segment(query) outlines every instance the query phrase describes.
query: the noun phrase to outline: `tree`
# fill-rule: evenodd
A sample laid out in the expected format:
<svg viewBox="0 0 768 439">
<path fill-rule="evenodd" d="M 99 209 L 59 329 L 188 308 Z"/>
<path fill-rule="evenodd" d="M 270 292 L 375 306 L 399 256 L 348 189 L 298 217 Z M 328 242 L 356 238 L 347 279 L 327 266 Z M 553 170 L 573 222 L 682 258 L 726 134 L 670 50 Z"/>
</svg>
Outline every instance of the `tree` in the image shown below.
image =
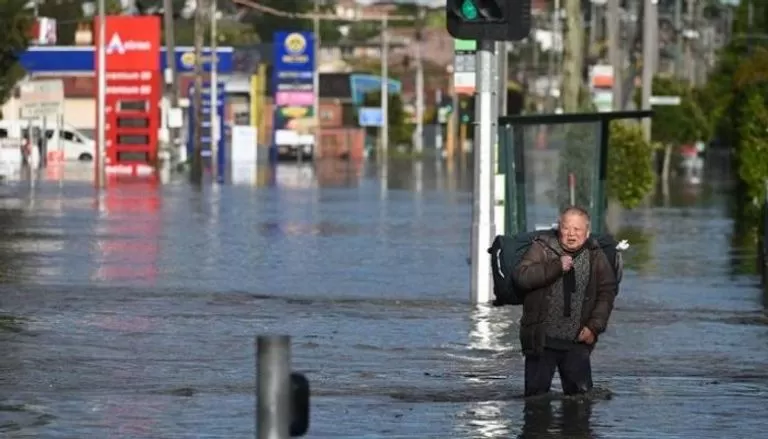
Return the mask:
<svg viewBox="0 0 768 439">
<path fill-rule="evenodd" d="M 407 117 L 402 99 L 399 94 L 390 94 L 388 108 L 389 138 L 392 145 L 412 144 L 411 137 L 414 131 L 414 125 L 407 122 Z M 364 106 L 369 107 L 381 107 L 381 93 L 377 90 L 364 95 Z"/>
<path fill-rule="evenodd" d="M 654 77 L 652 87 L 653 95 L 660 96 L 679 96 L 681 100 L 680 105 L 655 106 L 652 118 L 652 140 L 664 147 L 664 155 L 662 177 L 664 183 L 668 182 L 670 172 L 672 151 L 674 147 L 708 139 L 710 135 L 709 122 L 704 112 L 694 97 L 693 91 L 685 81 L 668 77 Z"/>
<path fill-rule="evenodd" d="M 312 19 L 282 17 L 251 10 L 246 16 L 244 21 L 252 25 L 258 34 L 261 41 L 266 42 L 273 42 L 275 32 L 298 30 L 313 31 L 313 23 Z M 291 13 L 305 14 L 313 12 L 314 6 L 312 1 L 258 0 L 260 5 Z M 320 26 L 321 41 L 330 42 L 338 41 L 341 35 L 338 29 L 338 23 L 326 21 L 321 21 Z M 334 5 L 332 1 L 326 1 L 321 7 L 321 11 L 328 12 L 333 12 Z"/>
<path fill-rule="evenodd" d="M 746 200 L 751 204 L 757 206 L 761 205 L 765 198 L 765 183 L 768 178 L 768 109 L 763 95 L 752 94 L 747 101 L 742 122 L 739 127 L 740 142 L 738 150 L 738 175 L 740 179 L 746 186 Z"/>
<path fill-rule="evenodd" d="M 19 80 L 23 77 L 24 73 L 18 62 L 20 53 L 27 49 L 29 32 L 33 17 L 30 10 L 27 10 L 27 0 L 0 0 L 0 26 L 3 30 L 0 34 L 0 104 L 4 104 L 10 97 L 14 88 Z"/>
<path fill-rule="evenodd" d="M 259 36 L 254 30 L 251 24 L 225 19 L 221 19 L 217 21 L 217 25 L 218 45 L 243 46 L 249 46 L 260 42 Z M 177 46 L 192 46 L 194 43 L 194 22 L 190 20 L 176 20 L 174 25 L 175 33 L 175 42 Z M 204 31 L 206 36 L 210 34 L 210 24 L 207 24 Z M 165 35 L 163 32 L 162 36 L 163 42 L 165 39 Z"/>
<path fill-rule="evenodd" d="M 581 105 L 583 82 L 582 73 L 584 62 L 584 24 L 582 18 L 581 0 L 565 0 L 564 4 L 566 17 L 563 35 L 563 45 L 562 104 L 563 111 L 567 113 L 576 112 Z"/>
<path fill-rule="evenodd" d="M 608 156 L 607 193 L 609 199 L 617 201 L 624 207 L 630 209 L 638 206 L 652 190 L 654 185 L 654 175 L 652 157 L 653 145 L 645 140 L 640 125 L 636 123 L 616 121 L 611 123 Z"/>
</svg>

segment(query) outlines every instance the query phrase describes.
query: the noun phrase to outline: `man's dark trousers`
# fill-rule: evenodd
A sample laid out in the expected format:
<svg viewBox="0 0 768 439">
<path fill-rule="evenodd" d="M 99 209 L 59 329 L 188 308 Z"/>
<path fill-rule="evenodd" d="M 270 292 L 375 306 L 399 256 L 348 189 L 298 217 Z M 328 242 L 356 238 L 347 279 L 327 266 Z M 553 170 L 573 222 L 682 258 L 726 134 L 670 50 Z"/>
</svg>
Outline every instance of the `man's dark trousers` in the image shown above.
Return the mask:
<svg viewBox="0 0 768 439">
<path fill-rule="evenodd" d="M 583 344 L 576 344 L 569 349 L 559 350 L 545 348 L 540 355 L 525 355 L 525 396 L 535 396 L 549 392 L 556 368 L 559 373 L 564 394 L 569 395 L 581 394 L 590 391 L 593 386 L 590 357 L 590 350 L 588 346 Z"/>
</svg>

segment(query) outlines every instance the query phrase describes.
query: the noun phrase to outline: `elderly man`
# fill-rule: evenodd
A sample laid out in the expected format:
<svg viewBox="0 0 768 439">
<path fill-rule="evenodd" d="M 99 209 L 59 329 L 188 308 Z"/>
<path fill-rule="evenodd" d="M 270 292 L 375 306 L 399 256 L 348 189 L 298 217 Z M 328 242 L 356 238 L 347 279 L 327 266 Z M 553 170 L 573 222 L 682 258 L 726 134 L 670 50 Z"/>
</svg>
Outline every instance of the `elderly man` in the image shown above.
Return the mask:
<svg viewBox="0 0 768 439">
<path fill-rule="evenodd" d="M 560 215 L 557 231 L 537 237 L 512 273 L 517 286 L 524 292 L 523 314 L 520 323 L 520 338 L 525 359 L 525 396 L 533 396 L 549 392 L 556 368 L 559 372 L 564 393 L 570 395 L 588 392 L 593 387 L 590 356 L 599 335 L 605 331 L 612 309 L 618 286 L 614 271 L 608 259 L 595 240 L 590 238 L 590 218 L 586 210 L 578 207 L 568 207 Z"/>
</svg>

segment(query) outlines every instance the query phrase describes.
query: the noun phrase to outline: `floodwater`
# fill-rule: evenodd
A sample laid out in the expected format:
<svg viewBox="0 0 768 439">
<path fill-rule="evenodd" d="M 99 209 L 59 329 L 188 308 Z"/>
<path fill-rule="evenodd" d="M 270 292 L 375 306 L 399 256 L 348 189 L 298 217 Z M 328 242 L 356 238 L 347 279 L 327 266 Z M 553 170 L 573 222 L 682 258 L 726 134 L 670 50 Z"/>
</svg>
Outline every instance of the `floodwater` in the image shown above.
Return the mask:
<svg viewBox="0 0 768 439">
<path fill-rule="evenodd" d="M 0 438 L 245 438 L 254 436 L 254 335 L 283 332 L 293 336 L 293 366 L 307 375 L 313 388 L 310 438 L 740 438 L 764 436 L 768 410 L 768 324 L 754 267 L 754 252 L 732 247 L 733 222 L 728 215 L 727 189 L 682 187 L 654 207 L 618 214 L 619 235 L 630 240 L 626 274 L 608 334 L 602 338 L 593 358 L 598 397 L 580 400 L 522 401 L 522 361 L 516 339 L 517 308 L 472 308 L 468 303 L 472 176 L 465 166 L 448 167 L 430 161 L 355 166 L 329 163 L 313 166 L 280 165 L 274 173 L 260 168 L 255 184 L 234 184 L 196 189 L 183 180 L 157 187 L 127 184 L 98 197 L 90 184 L 90 170 L 71 167 L 65 173 L 49 171 L 34 181 L 9 181 L 0 186 Z"/>
</svg>

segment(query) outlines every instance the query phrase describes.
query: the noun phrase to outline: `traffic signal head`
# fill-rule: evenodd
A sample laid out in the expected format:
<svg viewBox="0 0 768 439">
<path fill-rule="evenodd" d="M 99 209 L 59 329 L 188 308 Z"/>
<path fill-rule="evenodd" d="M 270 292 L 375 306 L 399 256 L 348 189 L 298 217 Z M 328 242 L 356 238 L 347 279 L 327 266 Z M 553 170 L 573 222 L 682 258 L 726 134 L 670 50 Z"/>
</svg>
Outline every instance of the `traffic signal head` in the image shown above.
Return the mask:
<svg viewBox="0 0 768 439">
<path fill-rule="evenodd" d="M 531 0 L 448 0 L 446 9 L 448 33 L 455 38 L 467 40 L 507 41 L 518 41 L 526 38 L 530 31 Z"/>
</svg>

